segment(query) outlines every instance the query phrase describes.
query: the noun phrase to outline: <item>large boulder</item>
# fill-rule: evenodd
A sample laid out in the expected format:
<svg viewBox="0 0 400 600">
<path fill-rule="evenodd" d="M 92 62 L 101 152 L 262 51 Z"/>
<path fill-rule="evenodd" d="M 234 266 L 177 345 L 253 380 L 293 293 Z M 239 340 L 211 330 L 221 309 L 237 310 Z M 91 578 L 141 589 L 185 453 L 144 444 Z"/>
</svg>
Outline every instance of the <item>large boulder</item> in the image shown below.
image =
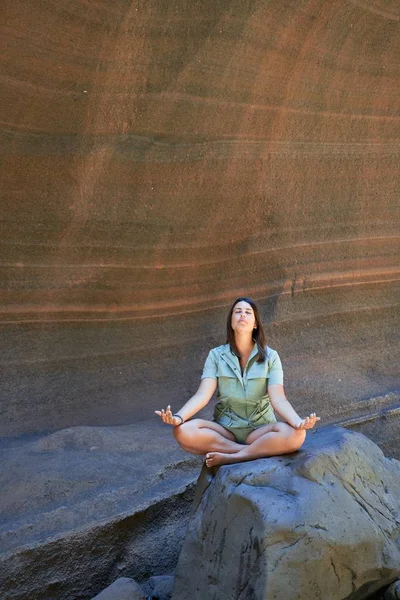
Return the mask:
<svg viewBox="0 0 400 600">
<path fill-rule="evenodd" d="M 142 423 L 110 428 L 74 427 L 32 439 L 16 440 L 0 447 L 0 488 L 2 492 L 0 496 L 0 600 L 55 600 L 90 599 L 119 577 L 133 577 L 140 583 L 155 573 L 171 573 L 176 566 L 190 512 L 201 459 L 183 452 L 176 444 L 170 428 L 157 421 L 149 428 Z"/>
<path fill-rule="evenodd" d="M 381 450 L 365 436 L 339 427 L 327 427 L 308 434 L 305 446 L 295 454 L 220 467 L 214 474 L 204 469 L 199 480 L 192 517 L 178 564 L 173 600 L 259 600 L 288 598 L 322 600 L 362 600 L 397 578 L 400 568 L 400 464 L 397 460 L 385 458 Z"/>
</svg>

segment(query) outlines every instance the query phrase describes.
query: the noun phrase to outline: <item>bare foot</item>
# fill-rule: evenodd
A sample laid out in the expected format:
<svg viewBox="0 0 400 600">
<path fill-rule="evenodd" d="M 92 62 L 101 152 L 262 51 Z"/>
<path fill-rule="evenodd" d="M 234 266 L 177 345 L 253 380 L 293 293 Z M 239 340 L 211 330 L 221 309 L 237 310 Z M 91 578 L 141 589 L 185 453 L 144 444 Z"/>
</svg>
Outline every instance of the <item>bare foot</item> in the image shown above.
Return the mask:
<svg viewBox="0 0 400 600">
<path fill-rule="evenodd" d="M 206 455 L 206 467 L 212 467 L 227 464 L 231 464 L 241 462 L 245 460 L 245 456 L 241 455 L 241 451 L 232 454 L 217 452 L 208 452 Z"/>
</svg>

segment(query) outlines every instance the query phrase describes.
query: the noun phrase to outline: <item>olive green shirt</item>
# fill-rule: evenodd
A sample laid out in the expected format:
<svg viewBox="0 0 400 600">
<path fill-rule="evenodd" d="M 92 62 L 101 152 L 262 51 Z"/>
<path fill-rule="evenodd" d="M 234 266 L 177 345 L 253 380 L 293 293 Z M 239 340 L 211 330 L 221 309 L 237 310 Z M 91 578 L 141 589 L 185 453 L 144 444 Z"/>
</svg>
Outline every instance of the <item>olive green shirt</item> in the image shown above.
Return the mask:
<svg viewBox="0 0 400 600">
<path fill-rule="evenodd" d="M 251 426 L 258 426 L 265 422 L 270 422 L 276 420 L 268 394 L 268 385 L 283 384 L 283 374 L 281 362 L 278 353 L 267 346 L 265 360 L 261 363 L 257 362 L 258 349 L 255 343 L 246 366 L 242 375 L 238 357 L 231 350 L 228 343 L 212 349 L 207 357 L 201 379 L 209 377 L 217 379 L 218 383 L 217 402 L 214 412 L 214 419 L 225 426 L 228 422 L 227 417 L 233 418 L 233 427 L 238 417 L 244 420 Z"/>
</svg>

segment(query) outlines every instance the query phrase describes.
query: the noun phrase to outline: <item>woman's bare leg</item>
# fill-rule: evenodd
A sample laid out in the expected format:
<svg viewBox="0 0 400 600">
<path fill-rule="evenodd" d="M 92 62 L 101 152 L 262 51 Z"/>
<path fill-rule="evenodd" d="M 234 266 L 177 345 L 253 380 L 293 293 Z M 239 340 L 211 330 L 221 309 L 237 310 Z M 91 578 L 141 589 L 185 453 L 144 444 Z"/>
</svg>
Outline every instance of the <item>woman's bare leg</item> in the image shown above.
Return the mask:
<svg viewBox="0 0 400 600">
<path fill-rule="evenodd" d="M 305 430 L 297 430 L 285 423 L 280 422 L 261 427 L 250 433 L 246 440 L 246 445 L 241 447 L 240 451 L 233 454 L 219 451 L 211 451 L 206 453 L 206 463 L 209 467 L 213 466 L 247 461 L 259 458 L 285 454 L 293 452 L 299 449 L 304 442 L 306 435 Z"/>
<path fill-rule="evenodd" d="M 175 438 L 183 449 L 194 454 L 205 454 L 210 451 L 215 451 L 220 453 L 229 454 L 239 452 L 244 446 L 236 442 L 233 434 L 217 423 L 201 419 L 193 419 L 181 425 L 174 427 L 174 434 Z"/>
</svg>

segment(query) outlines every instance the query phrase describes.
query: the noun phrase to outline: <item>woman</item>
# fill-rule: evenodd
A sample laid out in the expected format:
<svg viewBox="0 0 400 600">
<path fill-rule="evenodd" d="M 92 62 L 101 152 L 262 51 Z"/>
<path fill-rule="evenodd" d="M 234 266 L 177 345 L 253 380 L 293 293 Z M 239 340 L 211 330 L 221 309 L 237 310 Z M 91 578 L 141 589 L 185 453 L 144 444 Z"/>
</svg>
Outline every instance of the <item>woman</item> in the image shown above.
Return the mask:
<svg viewBox="0 0 400 600">
<path fill-rule="evenodd" d="M 184 450 L 196 454 L 205 454 L 207 467 L 246 461 L 258 458 L 290 453 L 299 449 L 304 442 L 307 429 L 311 429 L 320 419 L 314 413 L 302 420 L 285 397 L 282 368 L 277 352 L 266 346 L 260 313 L 254 302 L 249 298 L 238 298 L 231 307 L 227 322 L 227 344 L 211 350 L 206 361 L 200 386 L 197 391 L 176 414 L 172 414 L 171 407 L 156 412 L 166 424 L 173 425 L 175 438 Z M 189 420 L 209 402 L 218 386 L 218 402 L 215 408 L 213 421 L 198 419 Z M 277 422 L 274 411 L 282 418 L 284 422 Z"/>
</svg>

